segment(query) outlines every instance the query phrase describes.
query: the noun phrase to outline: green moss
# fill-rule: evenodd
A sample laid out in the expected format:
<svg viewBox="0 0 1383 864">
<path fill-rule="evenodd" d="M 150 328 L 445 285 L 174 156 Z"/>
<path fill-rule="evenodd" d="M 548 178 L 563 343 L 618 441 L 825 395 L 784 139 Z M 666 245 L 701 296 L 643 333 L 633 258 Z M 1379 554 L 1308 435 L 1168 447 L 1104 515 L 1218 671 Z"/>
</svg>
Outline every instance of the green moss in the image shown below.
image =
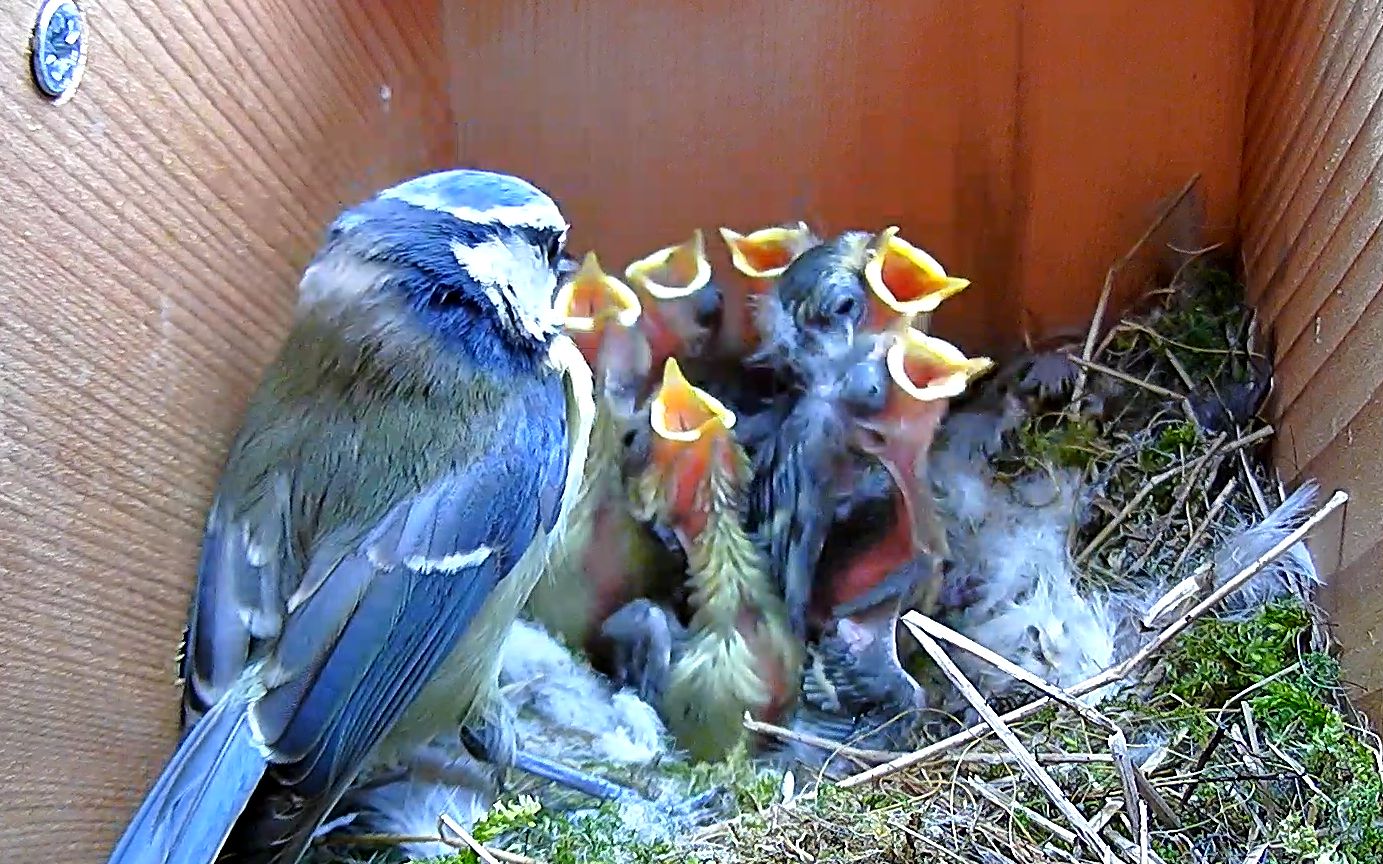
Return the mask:
<svg viewBox="0 0 1383 864">
<path fill-rule="evenodd" d="M 689 859 L 678 856 L 671 843 L 644 841 L 631 836 L 631 832 L 615 805 L 605 804 L 593 810 L 579 813 L 552 812 L 538 807 L 537 802 L 530 798 L 515 803 L 505 810 L 503 804 L 498 805 L 474 826 L 472 834 L 483 843 L 495 843 L 508 850 L 537 857 L 548 864 L 678 864 Z M 455 855 L 434 860 L 434 864 L 479 864 L 478 856 L 468 850 Z"/>
<path fill-rule="evenodd" d="M 536 826 L 523 832 L 519 839 L 522 847 L 532 850 L 531 854 L 550 864 L 605 864 L 609 862 L 627 862 L 631 864 L 680 861 L 673 847 L 669 842 L 640 840 L 633 836 L 614 804 L 604 804 L 594 810 L 580 814 L 553 813 L 545 815 Z"/>
<path fill-rule="evenodd" d="M 1383 863 L 1383 820 L 1379 816 L 1383 785 L 1373 754 L 1331 702 L 1339 684 L 1338 664 L 1326 655 L 1300 652 L 1311 622 L 1305 609 L 1293 599 L 1270 604 L 1248 621 L 1204 620 L 1193 627 L 1167 656 L 1167 674 L 1155 698 L 1148 704 L 1125 703 L 1124 707 L 1172 728 L 1185 728 L 1204 744 L 1213 726 L 1208 713 L 1257 684 L 1257 689 L 1247 700 L 1262 736 L 1301 763 L 1334 806 L 1332 811 L 1284 824 L 1274 842 L 1294 854 L 1315 856 L 1338 846 L 1338 853 L 1359 864 Z M 1200 787 L 1192 800 L 1208 811 L 1216 807 L 1225 790 L 1208 785 Z"/>
<path fill-rule="evenodd" d="M 1015 434 L 1016 439 L 1011 449 L 1019 458 L 1005 465 L 1001 459 L 1000 469 L 1012 473 L 1028 470 L 1039 470 L 1046 466 L 1083 470 L 1106 452 L 1100 441 L 1102 434 L 1096 423 L 1088 418 L 1053 413 L 1033 416 L 1024 421 Z"/>
<path fill-rule="evenodd" d="M 750 758 L 745 744 L 741 741 L 723 760 L 697 763 L 675 762 L 664 763 L 661 770 L 665 775 L 686 782 L 689 795 L 695 795 L 717 788 L 725 789 L 733 795 L 736 807 L 741 812 L 751 812 L 763 809 L 775 800 L 781 784 L 781 775 L 754 764 Z"/>
<path fill-rule="evenodd" d="M 1380 816 L 1380 804 L 1383 800 L 1383 786 L 1374 757 L 1336 709 L 1323 701 L 1324 691 L 1337 685 L 1338 668 L 1327 658 L 1314 660 L 1312 669 L 1269 684 L 1250 703 L 1256 717 L 1276 740 L 1284 742 L 1323 788 L 1331 790 L 1338 824 L 1344 828 L 1344 840 L 1350 841 L 1360 861 L 1383 862 L 1383 820 Z M 1324 674 L 1327 661 L 1333 669 Z"/>
<path fill-rule="evenodd" d="M 1183 637 L 1177 649 L 1167 656 L 1167 669 L 1170 692 L 1184 702 L 1198 706 L 1215 707 L 1264 678 L 1277 673 L 1297 661 L 1297 643 L 1309 625 L 1309 616 L 1295 600 L 1268 604 L 1257 616 L 1245 621 L 1209 619 L 1201 622 Z"/>
<path fill-rule="evenodd" d="M 1249 311 L 1243 302 L 1244 287 L 1228 270 L 1203 264 L 1193 266 L 1187 273 L 1188 288 L 1157 322 L 1156 330 L 1166 341 L 1163 347 L 1171 348 L 1192 379 L 1218 376 L 1229 358 L 1227 333 L 1239 331 L 1248 319 Z M 1234 380 L 1240 380 L 1245 370 L 1236 366 Z"/>
</svg>

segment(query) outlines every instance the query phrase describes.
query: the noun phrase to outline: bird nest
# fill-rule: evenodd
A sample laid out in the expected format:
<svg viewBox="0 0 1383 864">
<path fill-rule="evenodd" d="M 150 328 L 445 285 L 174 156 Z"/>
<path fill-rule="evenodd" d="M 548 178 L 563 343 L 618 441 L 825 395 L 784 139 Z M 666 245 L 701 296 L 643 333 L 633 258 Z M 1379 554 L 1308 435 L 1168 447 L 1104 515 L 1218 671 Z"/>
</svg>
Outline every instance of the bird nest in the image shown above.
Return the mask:
<svg viewBox="0 0 1383 864">
<path fill-rule="evenodd" d="M 1215 250 L 1181 253 L 1130 318 L 1104 326 L 1105 308 L 1124 268 L 1157 233 L 1152 229 L 1110 273 L 1095 319 L 1080 339 L 1027 352 L 954 407 L 937 443 L 932 480 L 945 484 L 945 457 L 959 446 L 983 453 L 983 506 L 955 490 L 976 478 L 956 475 L 937 495 L 963 565 L 967 543 L 1020 542 L 1011 513 L 998 536 L 991 519 L 997 494 L 1035 510 L 1059 502 L 1059 554 L 1071 595 L 1048 603 L 1067 648 L 1064 658 L 1042 639 L 1030 656 L 986 630 L 964 568 L 948 576 L 950 595 L 932 615 L 904 614 L 901 638 L 920 645 L 911 669 L 934 697 L 911 749 L 879 751 L 750 720 L 744 722 L 760 736 L 823 751 L 830 769 L 808 778 L 758 765 L 741 752 L 723 763 L 691 767 L 673 758 L 650 767 L 685 796 L 728 787 L 739 813 L 694 831 L 649 839 L 630 825 L 631 814 L 609 805 L 573 815 L 535 802 L 521 786 L 469 830 L 442 831 L 458 862 L 737 861 L 1163 862 L 1383 861 L 1383 764 L 1378 741 L 1347 702 L 1324 619 L 1312 600 L 1316 572 L 1301 540 L 1346 500 L 1340 491 L 1324 501 L 1311 483 L 1287 494 L 1265 463 L 1273 429 L 1257 416 L 1272 376 L 1251 309 Z M 1189 185 L 1157 219 L 1160 228 L 1188 201 Z M 1089 623 L 1099 639 L 1075 632 Z"/>
</svg>

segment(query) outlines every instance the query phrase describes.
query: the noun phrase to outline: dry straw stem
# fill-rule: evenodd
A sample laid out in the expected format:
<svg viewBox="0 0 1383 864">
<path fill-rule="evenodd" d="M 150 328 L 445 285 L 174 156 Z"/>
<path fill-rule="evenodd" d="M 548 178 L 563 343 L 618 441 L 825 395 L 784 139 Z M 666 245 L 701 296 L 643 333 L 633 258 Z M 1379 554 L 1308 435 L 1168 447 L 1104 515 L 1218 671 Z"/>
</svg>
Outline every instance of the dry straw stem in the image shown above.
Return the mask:
<svg viewBox="0 0 1383 864">
<path fill-rule="evenodd" d="M 438 825 L 438 834 L 444 843 L 461 848 L 453 841 L 447 838 L 448 831 L 456 835 L 464 846 L 472 851 L 486 864 L 499 864 L 499 858 L 478 841 L 474 837 L 468 830 L 448 814 L 442 813 L 439 818 Z"/>
<path fill-rule="evenodd" d="M 1174 579 L 1188 558 L 1199 545 L 1212 525 L 1215 524 L 1230 497 L 1237 489 L 1237 478 L 1231 478 L 1212 502 L 1205 515 L 1193 532 L 1191 538 L 1179 554 L 1168 574 L 1168 579 Z"/>
<path fill-rule="evenodd" d="M 1247 565 L 1193 608 L 1179 617 L 1146 646 L 1123 662 L 1066 690 L 1070 696 L 1079 697 L 1126 678 L 1131 670 L 1138 668 L 1194 622 L 1304 538 L 1307 534 L 1348 501 L 1348 494 L 1341 490 L 1334 493 L 1331 498 L 1300 525 L 1263 554 Z M 874 781 L 935 758 L 939 754 L 987 736 L 990 730 L 985 724 L 977 724 L 938 742 L 847 778 L 837 785 L 850 788 Z M 1004 714 L 1001 719 L 1007 723 L 1017 722 L 1039 712 L 1051 702 L 1051 698 L 1043 697 Z"/>
<path fill-rule="evenodd" d="M 1065 356 L 1082 369 L 1082 373 L 1094 371 L 1147 391 L 1155 395 L 1178 403 L 1188 420 L 1193 423 L 1198 422 L 1188 397 L 1177 392 L 1105 365 L 1069 354 Z"/>
<path fill-rule="evenodd" d="M 1184 507 L 1197 480 L 1209 465 L 1208 477 L 1213 478 L 1226 455 L 1219 451 L 1224 443 L 1225 435 L 1220 435 L 1211 441 L 1208 448 L 1188 468 L 1176 493 L 1167 514 L 1171 518 Z M 1134 564 L 1129 568 L 1131 572 L 1141 572 L 1156 552 L 1164 534 L 1171 523 L 1173 518 L 1157 520 L 1153 533 L 1147 541 L 1147 548 Z"/>
<path fill-rule="evenodd" d="M 451 817 L 443 816 L 450 825 L 444 831 L 439 820 L 439 831 L 437 835 L 375 834 L 333 834 L 319 841 L 321 845 L 338 846 L 350 846 L 366 848 L 394 848 L 405 844 L 439 842 L 457 849 L 476 849 L 466 843 L 466 838 L 477 844 L 473 836 L 464 830 Z M 500 864 L 543 864 L 535 858 L 482 846 L 476 854 L 486 861 L 496 861 Z M 445 831 L 459 833 L 455 838 L 446 836 Z"/>
<path fill-rule="evenodd" d="M 1074 845 L 1080 840 L 1074 832 L 1054 822 L 1035 810 L 984 782 L 975 778 L 967 778 L 964 783 L 977 794 L 1006 811 L 1017 812 L 1068 844 Z"/>
<path fill-rule="evenodd" d="M 1082 350 L 1081 359 L 1088 362 L 1093 356 L 1101 325 L 1107 310 L 1117 276 L 1135 257 L 1187 198 L 1199 182 L 1200 176 L 1198 172 L 1191 177 L 1178 193 L 1167 202 L 1144 232 L 1123 256 L 1108 269 Z M 1073 389 L 1072 407 L 1077 405 L 1083 395 L 1087 381 L 1087 370 L 1082 366 Z"/>
<path fill-rule="evenodd" d="M 1198 466 L 1207 453 L 1199 456 L 1184 460 L 1147 479 L 1138 491 L 1115 516 L 1075 558 L 1077 564 L 1083 564 L 1110 539 L 1117 530 L 1148 497 L 1162 484 Z M 1274 431 L 1272 426 L 1264 426 L 1216 449 L 1215 455 L 1222 456 L 1246 448 L 1270 437 Z"/>
<path fill-rule="evenodd" d="M 1020 766 L 1048 797 L 1089 848 L 1099 853 L 1101 861 L 1110 864 L 1118 858 L 1114 852 L 1069 799 L 1048 772 L 1042 768 L 1014 733 L 995 712 L 937 641 L 923 629 L 915 626 L 909 620 L 909 629 L 945 676 L 952 682 L 1006 747 L 1018 758 Z"/>
<path fill-rule="evenodd" d="M 1129 822 L 1138 831 L 1140 814 L 1136 804 L 1143 797 L 1149 797 L 1160 818 L 1174 826 L 1179 822 L 1169 807 L 1132 762 L 1128 754 L 1126 738 L 1120 728 L 1096 709 L 971 639 L 915 611 L 903 615 L 903 621 L 916 637 L 918 629 L 926 632 L 929 636 L 947 641 L 982 659 L 1019 681 L 1036 689 L 1071 709 L 1087 721 L 1106 730 L 1109 734 L 1111 756 L 1120 780 Z"/>
<path fill-rule="evenodd" d="M 742 722 L 743 727 L 752 733 L 768 736 L 779 740 L 790 741 L 827 751 L 833 755 L 865 764 L 877 764 L 899 756 L 897 752 L 858 748 L 807 732 L 802 732 L 754 719 L 746 712 Z"/>
</svg>

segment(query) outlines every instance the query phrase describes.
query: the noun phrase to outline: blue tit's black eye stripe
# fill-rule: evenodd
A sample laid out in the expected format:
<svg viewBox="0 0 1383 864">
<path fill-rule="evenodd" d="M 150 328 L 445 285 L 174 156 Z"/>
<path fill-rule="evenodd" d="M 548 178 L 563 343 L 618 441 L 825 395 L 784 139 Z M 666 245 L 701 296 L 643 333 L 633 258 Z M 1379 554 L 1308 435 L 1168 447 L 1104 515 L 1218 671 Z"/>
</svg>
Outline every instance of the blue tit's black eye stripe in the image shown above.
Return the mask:
<svg viewBox="0 0 1383 864">
<path fill-rule="evenodd" d="M 542 251 L 548 264 L 555 269 L 561 261 L 564 245 L 563 232 L 549 229 L 540 229 L 536 238 L 537 244 Z"/>
</svg>

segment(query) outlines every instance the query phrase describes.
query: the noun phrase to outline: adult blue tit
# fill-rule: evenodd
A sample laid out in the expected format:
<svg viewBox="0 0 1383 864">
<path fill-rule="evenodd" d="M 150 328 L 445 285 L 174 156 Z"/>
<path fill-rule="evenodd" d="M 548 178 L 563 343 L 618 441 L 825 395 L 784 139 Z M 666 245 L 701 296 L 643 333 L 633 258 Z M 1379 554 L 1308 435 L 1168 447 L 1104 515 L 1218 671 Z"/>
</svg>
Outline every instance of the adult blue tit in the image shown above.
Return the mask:
<svg viewBox="0 0 1383 864">
<path fill-rule="evenodd" d="M 567 223 L 551 197 L 520 178 L 477 170 L 450 170 L 409 179 L 340 214 L 301 279 L 294 325 L 254 396 L 228 457 L 207 520 L 185 647 L 184 737 L 113 851 L 111 862 L 204 864 L 218 857 L 294 864 L 325 816 L 361 771 L 398 762 L 438 735 L 456 731 L 493 699 L 500 641 L 541 572 L 550 541 L 563 531 L 569 493 L 579 486 L 593 411 L 591 372 L 574 344 L 560 333 L 553 303 Z"/>
</svg>

